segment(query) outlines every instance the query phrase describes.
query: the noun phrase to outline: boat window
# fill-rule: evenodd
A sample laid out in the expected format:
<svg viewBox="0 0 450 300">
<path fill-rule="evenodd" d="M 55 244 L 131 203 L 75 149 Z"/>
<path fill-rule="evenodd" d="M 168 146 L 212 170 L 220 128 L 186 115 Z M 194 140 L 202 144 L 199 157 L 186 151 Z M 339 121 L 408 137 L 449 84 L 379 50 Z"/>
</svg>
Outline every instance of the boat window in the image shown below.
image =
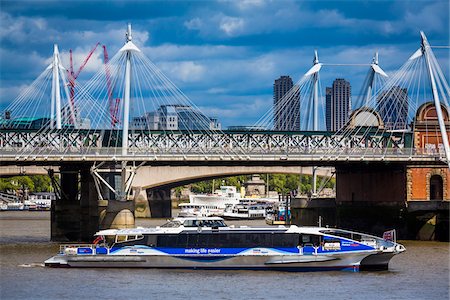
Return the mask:
<svg viewBox="0 0 450 300">
<path fill-rule="evenodd" d="M 177 239 L 177 235 L 173 234 L 174 235 L 158 235 L 157 238 L 157 246 L 160 247 L 176 247 Z"/>
<path fill-rule="evenodd" d="M 114 243 L 115 243 L 115 236 L 110 235 L 108 236 L 109 235 L 105 236 L 105 240 L 106 244 L 110 246 Z"/>
<path fill-rule="evenodd" d="M 128 235 L 127 237 L 127 241 L 130 241 L 139 240 L 143 238 L 143 235 Z"/>
<path fill-rule="evenodd" d="M 338 230 L 322 230 L 321 233 L 328 234 L 341 237 L 348 239 L 360 240 L 361 239 L 361 235 L 357 234 L 352 234 L 354 233 Z"/>
<path fill-rule="evenodd" d="M 186 248 L 188 243 L 188 235 L 186 234 L 179 234 L 177 237 L 177 241 L 175 246 L 178 248 Z"/>
<path fill-rule="evenodd" d="M 183 224 L 185 228 L 186 227 L 226 227 L 226 224 L 222 221 L 224 220 L 185 220 Z"/>
<path fill-rule="evenodd" d="M 183 224 L 184 227 L 198 227 L 197 222 L 197 220 L 185 220 Z"/>
<path fill-rule="evenodd" d="M 194 248 L 198 247 L 198 242 L 197 244 L 198 238 L 198 234 L 188 234 L 187 237 L 186 248 Z"/>
<path fill-rule="evenodd" d="M 295 247 L 298 245 L 299 235 L 292 233 L 275 233 L 271 232 L 255 233 L 219 233 L 221 232 L 210 233 L 202 232 L 196 233 L 188 233 L 155 235 L 156 236 L 149 235 L 147 238 L 147 245 L 151 246 L 175 248 L 247 248 L 262 247 L 273 248 L 291 247 Z"/>
<path fill-rule="evenodd" d="M 182 224 L 178 221 L 170 221 L 166 223 L 161 226 L 161 227 L 170 228 L 174 228 L 182 226 L 180 225 Z"/>
<path fill-rule="evenodd" d="M 127 240 L 127 236 L 125 235 L 117 235 L 116 238 L 116 243 L 126 242 L 125 241 Z"/>
<path fill-rule="evenodd" d="M 147 238 L 147 245 L 151 247 L 156 247 L 157 245 L 157 235 L 151 234 L 153 235 L 148 235 Z"/>
<path fill-rule="evenodd" d="M 312 245 L 316 246 L 320 245 L 321 240 L 321 236 L 309 234 L 301 234 L 300 237 L 300 246 L 308 246 Z"/>
<path fill-rule="evenodd" d="M 117 235 L 115 241 L 117 243 L 121 243 L 130 241 L 134 241 L 138 240 L 143 239 L 144 236 L 142 235 Z"/>
</svg>

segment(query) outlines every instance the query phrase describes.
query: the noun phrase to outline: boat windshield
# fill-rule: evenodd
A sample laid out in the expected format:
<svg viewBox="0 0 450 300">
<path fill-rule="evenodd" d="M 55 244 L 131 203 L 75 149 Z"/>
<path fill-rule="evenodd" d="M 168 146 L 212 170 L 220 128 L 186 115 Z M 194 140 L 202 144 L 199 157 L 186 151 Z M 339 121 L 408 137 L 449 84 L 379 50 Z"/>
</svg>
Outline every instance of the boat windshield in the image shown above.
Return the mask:
<svg viewBox="0 0 450 300">
<path fill-rule="evenodd" d="M 173 221 L 170 221 L 162 225 L 161 227 L 170 228 L 174 228 L 179 227 L 181 226 L 181 222 L 172 220 Z"/>
<path fill-rule="evenodd" d="M 356 240 L 357 241 L 361 241 L 361 237 L 362 238 L 360 234 L 346 231 L 342 230 L 334 229 L 330 229 L 328 230 L 320 230 L 320 232 L 324 234 L 328 234 L 336 236 L 341 237 L 348 239 Z"/>
<path fill-rule="evenodd" d="M 227 227 L 223 220 L 198 220 L 192 219 L 194 220 L 185 220 L 183 224 L 186 227 Z"/>
</svg>

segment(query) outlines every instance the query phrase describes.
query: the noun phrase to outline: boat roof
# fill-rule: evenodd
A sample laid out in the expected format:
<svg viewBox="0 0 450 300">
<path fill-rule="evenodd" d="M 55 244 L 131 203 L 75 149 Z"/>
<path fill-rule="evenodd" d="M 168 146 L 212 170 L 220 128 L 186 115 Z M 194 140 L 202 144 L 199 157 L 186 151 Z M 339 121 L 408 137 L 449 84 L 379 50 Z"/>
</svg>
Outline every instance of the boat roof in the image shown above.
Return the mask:
<svg viewBox="0 0 450 300">
<path fill-rule="evenodd" d="M 220 217 L 205 217 L 197 216 L 193 216 L 191 217 L 179 217 L 175 218 L 172 220 L 170 221 L 178 221 L 182 223 L 186 220 L 203 220 L 220 221 L 224 221 L 224 219 Z"/>
<path fill-rule="evenodd" d="M 179 207 L 190 206 L 204 207 L 207 206 L 217 206 L 216 204 L 212 204 L 200 203 L 181 203 L 178 205 Z"/>
<path fill-rule="evenodd" d="M 352 231 L 335 228 L 311 226 L 303 226 L 299 227 L 295 225 L 292 225 L 288 227 L 281 225 L 277 227 L 272 226 L 268 227 L 260 227 L 238 226 L 231 225 L 229 226 L 215 228 L 208 226 L 202 226 L 202 230 L 206 232 L 210 230 L 214 230 L 230 232 L 280 232 L 291 233 L 338 236 L 343 233 L 352 234 L 356 234 L 370 238 L 380 238 L 375 236 L 363 233 Z M 173 227 L 168 227 L 160 226 L 153 228 L 145 228 L 141 227 L 125 229 L 112 229 L 102 230 L 96 233 L 95 236 L 104 235 L 104 236 L 115 235 L 132 235 L 153 234 L 176 234 L 183 232 L 197 231 L 198 227 L 183 226 L 186 221 L 223 221 L 223 218 L 217 217 L 198 217 L 195 216 L 191 217 L 180 217 L 169 220 L 169 223 L 179 223 L 179 226 Z"/>
</svg>

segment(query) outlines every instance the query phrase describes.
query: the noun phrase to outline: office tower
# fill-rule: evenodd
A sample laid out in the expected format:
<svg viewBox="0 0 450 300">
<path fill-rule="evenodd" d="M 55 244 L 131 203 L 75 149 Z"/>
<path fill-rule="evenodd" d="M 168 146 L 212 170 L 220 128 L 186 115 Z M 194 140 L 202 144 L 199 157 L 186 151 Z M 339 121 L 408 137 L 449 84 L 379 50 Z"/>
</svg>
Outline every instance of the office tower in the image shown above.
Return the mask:
<svg viewBox="0 0 450 300">
<path fill-rule="evenodd" d="M 341 78 L 339 78 L 333 81 L 332 88 L 328 87 L 326 89 L 326 123 L 328 131 L 337 131 L 346 125 L 348 120 L 351 109 L 351 86 L 349 82 Z"/>
<path fill-rule="evenodd" d="M 274 113 L 274 130 L 285 131 L 296 131 L 300 130 L 300 101 L 299 88 L 293 84 L 292 79 L 288 76 L 281 76 L 280 78 L 275 80 L 273 87 Z"/>
<path fill-rule="evenodd" d="M 408 92 L 406 88 L 402 88 L 398 86 L 393 86 L 388 90 L 381 93 L 377 97 L 378 110 L 382 119 L 384 123 L 385 129 L 391 130 L 406 129 L 407 120 L 408 114 Z"/>
<path fill-rule="evenodd" d="M 326 94 L 325 98 L 326 106 L 326 129 L 327 131 L 331 131 L 331 106 L 332 92 L 332 88 L 328 87 L 326 87 Z"/>
</svg>

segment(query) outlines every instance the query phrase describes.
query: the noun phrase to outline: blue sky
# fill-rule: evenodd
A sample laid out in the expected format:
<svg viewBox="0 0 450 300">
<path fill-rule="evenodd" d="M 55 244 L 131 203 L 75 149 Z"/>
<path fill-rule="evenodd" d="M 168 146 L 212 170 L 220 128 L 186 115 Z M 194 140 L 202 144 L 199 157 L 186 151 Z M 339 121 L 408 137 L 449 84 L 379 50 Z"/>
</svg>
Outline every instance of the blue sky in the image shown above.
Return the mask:
<svg viewBox="0 0 450 300">
<path fill-rule="evenodd" d="M 381 67 L 389 73 L 397 70 L 420 45 L 420 30 L 425 31 L 432 45 L 449 45 L 449 1 L 281 1 L 245 0 L 241 1 L 72 1 L 0 1 L 0 108 L 6 107 L 26 85 L 31 83 L 49 63 L 54 43 L 58 43 L 66 64 L 68 50 L 73 48 L 77 67 L 97 41 L 105 45 L 112 56 L 123 44 L 126 22 L 133 24 L 134 41 L 144 52 L 183 92 L 207 114 L 219 117 L 224 126 L 252 124 L 272 106 L 272 82 L 281 75 L 290 75 L 295 82 L 308 70 L 312 63 L 314 49 L 318 49 L 321 61 L 331 63 L 370 63 L 374 52 L 379 51 Z M 353 98 L 360 88 L 368 69 L 358 67 L 328 68 L 321 71 L 321 87 L 324 91 L 336 77 L 344 77 L 352 83 Z M 98 49 L 82 74 L 81 80 L 86 80 L 102 67 L 102 52 Z M 436 49 L 435 53 L 449 79 L 449 51 Z"/>
</svg>

